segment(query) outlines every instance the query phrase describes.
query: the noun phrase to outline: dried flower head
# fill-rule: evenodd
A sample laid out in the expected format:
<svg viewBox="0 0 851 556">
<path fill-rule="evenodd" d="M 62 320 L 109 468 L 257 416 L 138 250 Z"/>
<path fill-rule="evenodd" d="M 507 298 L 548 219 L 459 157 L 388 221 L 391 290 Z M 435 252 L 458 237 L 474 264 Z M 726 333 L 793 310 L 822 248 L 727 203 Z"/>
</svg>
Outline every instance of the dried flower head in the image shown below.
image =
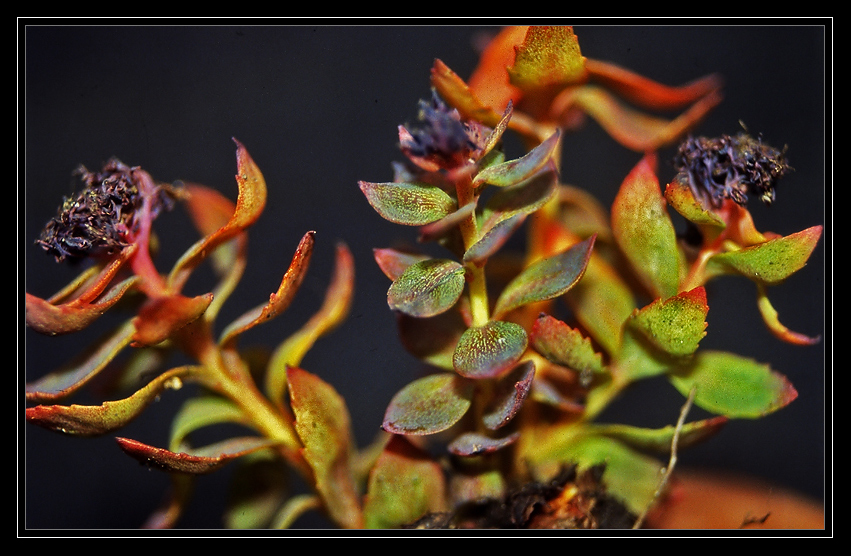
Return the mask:
<svg viewBox="0 0 851 556">
<path fill-rule="evenodd" d="M 141 170 L 137 167 L 132 168 L 113 158 L 106 163 L 100 172 L 90 172 L 82 165 L 77 171 L 86 188 L 73 198 L 65 198 L 56 216 L 47 223 L 36 243 L 55 256 L 57 261 L 78 259 L 91 256 L 111 256 L 132 243 L 140 227 L 140 216 L 146 198 L 150 198 L 150 218 L 155 217 L 161 209 L 169 210 L 173 205 L 174 198 L 166 187 L 156 187 L 154 192 L 146 192 L 142 183 Z"/>
<path fill-rule="evenodd" d="M 433 89 L 431 101 L 421 100 L 418 118 L 421 123 L 421 127 L 409 129 L 403 126 L 399 127 L 400 147 L 407 157 L 418 166 L 428 171 L 443 169 L 449 170 L 463 166 L 475 158 L 476 153 L 482 149 L 490 130 L 475 121 L 462 121 L 458 111 L 447 106 Z"/>
<path fill-rule="evenodd" d="M 680 145 L 674 163 L 678 171 L 683 173 L 696 198 L 716 208 L 720 207 L 724 199 L 730 199 L 742 206 L 746 205 L 748 193 L 758 194 L 763 202 L 769 205 L 774 201 L 776 181 L 792 170 L 786 159 L 786 149 L 780 150 L 763 143 L 760 138 L 755 139 L 743 132 L 734 137 L 723 134 L 720 138 L 690 137 Z"/>
</svg>

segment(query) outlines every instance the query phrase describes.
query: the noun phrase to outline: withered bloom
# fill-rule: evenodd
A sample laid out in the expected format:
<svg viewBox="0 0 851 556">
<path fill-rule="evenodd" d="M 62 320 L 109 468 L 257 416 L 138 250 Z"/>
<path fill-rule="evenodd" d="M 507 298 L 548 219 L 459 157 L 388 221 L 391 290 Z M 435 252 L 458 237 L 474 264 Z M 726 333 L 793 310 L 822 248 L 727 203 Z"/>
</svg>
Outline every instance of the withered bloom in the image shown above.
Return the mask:
<svg viewBox="0 0 851 556">
<path fill-rule="evenodd" d="M 786 149 L 778 150 L 743 132 L 734 137 L 725 135 L 719 138 L 691 137 L 681 144 L 674 161 L 676 169 L 684 175 L 696 198 L 716 208 L 720 207 L 724 199 L 731 199 L 742 207 L 746 204 L 748 194 L 757 194 L 763 202 L 769 205 L 774 201 L 776 182 L 792 170 L 785 157 Z"/>
<path fill-rule="evenodd" d="M 82 165 L 77 171 L 86 188 L 73 198 L 65 198 L 56 216 L 47 223 L 36 243 L 55 256 L 58 261 L 113 255 L 133 242 L 139 230 L 141 214 L 148 214 L 152 220 L 162 209 L 170 210 L 175 200 L 166 188 L 156 186 L 153 191 L 147 191 L 143 183 L 142 171 L 137 167 L 130 167 L 113 158 L 108 161 L 100 172 L 90 172 Z M 142 210 L 147 197 L 150 201 L 148 210 Z"/>
</svg>

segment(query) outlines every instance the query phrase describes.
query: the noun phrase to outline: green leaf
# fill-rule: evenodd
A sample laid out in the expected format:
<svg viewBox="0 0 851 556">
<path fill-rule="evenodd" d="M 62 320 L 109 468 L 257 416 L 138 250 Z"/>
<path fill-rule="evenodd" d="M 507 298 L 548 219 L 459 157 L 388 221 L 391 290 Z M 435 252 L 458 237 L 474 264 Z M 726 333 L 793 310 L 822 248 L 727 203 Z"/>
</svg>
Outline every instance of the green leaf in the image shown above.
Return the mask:
<svg viewBox="0 0 851 556">
<path fill-rule="evenodd" d="M 543 356 L 551 362 L 582 372 L 603 373 L 602 356 L 594 350 L 590 340 L 586 338 L 577 330 L 572 328 L 565 323 L 551 316 L 543 314 L 536 319 L 531 334 L 533 347 Z"/>
<path fill-rule="evenodd" d="M 664 454 L 670 453 L 673 438 L 677 428 L 672 424 L 661 428 L 651 429 L 619 424 L 590 424 L 585 427 L 599 435 L 617 439 L 640 450 L 650 450 Z M 686 422 L 680 431 L 678 441 L 678 448 L 683 449 L 697 444 L 716 434 L 728 421 L 726 417 L 719 416 L 687 423 Z"/>
<path fill-rule="evenodd" d="M 681 262 L 675 230 L 667 211 L 654 170 L 655 157 L 647 155 L 637 164 L 624 181 L 612 206 L 612 230 L 617 243 L 630 263 L 637 276 L 654 297 L 669 298 L 678 292 Z"/>
<path fill-rule="evenodd" d="M 388 291 L 388 303 L 391 309 L 398 310 L 412 316 L 425 317 L 437 315 L 451 308 L 462 294 L 465 283 L 465 269 L 459 262 L 446 259 L 430 259 L 412 264 L 393 282 Z"/>
<path fill-rule="evenodd" d="M 440 465 L 431 459 L 428 455 L 401 436 L 393 436 L 389 441 L 377 460 L 370 474 L 364 505 L 365 527 L 369 529 L 391 529 L 412 523 L 427 513 L 443 511 L 447 508 L 445 479 Z"/>
<path fill-rule="evenodd" d="M 523 327 L 515 323 L 503 321 L 491 321 L 480 327 L 470 327 L 462 335 L 455 349 L 453 357 L 453 364 L 456 371 L 462 376 L 479 379 L 496 377 L 515 364 L 525 352 L 528 342 L 527 335 Z"/>
<path fill-rule="evenodd" d="M 523 182 L 498 189 L 488 198 L 482 210 L 480 228 L 485 233 L 504 221 L 519 215 L 529 215 L 541 208 L 557 195 L 558 189 L 558 172 L 554 163 L 550 160 L 545 168 Z"/>
<path fill-rule="evenodd" d="M 229 485 L 226 508 L 223 518 L 225 526 L 230 529 L 250 529 L 267 527 L 287 496 L 289 483 L 286 465 L 269 450 L 251 453 L 240 459 Z"/>
<path fill-rule="evenodd" d="M 596 236 L 593 236 L 560 253 L 536 262 L 524 270 L 508 284 L 498 299 L 492 316 L 497 319 L 515 309 L 527 304 L 554 298 L 567 292 L 583 275 L 591 255 Z"/>
<path fill-rule="evenodd" d="M 730 418 L 758 418 L 773 412 L 791 403 L 797 396 L 797 392 L 784 376 L 770 369 L 768 365 L 730 353 L 715 351 L 702 351 L 697 353 L 689 363 L 670 375 L 670 382 L 684 395 L 688 395 L 692 388 L 696 388 L 694 404 L 706 410 Z"/>
<path fill-rule="evenodd" d="M 453 213 L 457 208 L 455 200 L 439 187 L 416 183 L 399 183 L 395 182 L 375 183 L 360 181 L 359 185 L 371 206 L 385 219 L 398 224 L 420 226 L 435 222 Z"/>
<path fill-rule="evenodd" d="M 684 357 L 693 354 L 697 349 L 699 341 L 706 335 L 706 317 L 708 310 L 705 290 L 702 286 L 689 291 L 681 293 L 665 300 L 657 299 L 649 305 L 635 312 L 625 323 L 625 331 L 638 335 L 654 347 L 673 357 Z"/>
<path fill-rule="evenodd" d="M 565 86 L 581 82 L 585 76 L 585 59 L 581 54 L 578 39 L 570 26 L 531 26 L 528 30 L 522 44 L 517 46 L 514 64 L 507 68 L 511 83 L 525 92 L 531 92 L 556 86 Z"/>
<path fill-rule="evenodd" d="M 815 226 L 800 232 L 773 239 L 738 250 L 718 254 L 710 257 L 707 263 L 707 273 L 735 273 L 765 284 L 774 285 L 782 282 L 805 265 L 821 236 L 823 226 Z"/>
<path fill-rule="evenodd" d="M 726 223 L 723 218 L 715 212 L 708 210 L 695 198 L 691 189 L 688 184 L 683 181 L 684 176 L 679 174 L 666 186 L 664 195 L 668 203 L 682 216 L 692 223 L 699 225 L 706 225 L 713 226 L 720 230 L 726 228 Z"/>
<path fill-rule="evenodd" d="M 485 168 L 476 175 L 471 185 L 476 188 L 488 184 L 503 187 L 516 185 L 532 177 L 550 161 L 559 140 L 560 132 L 556 131 L 547 139 L 521 157 Z"/>
<path fill-rule="evenodd" d="M 169 449 L 175 451 L 181 449 L 192 432 L 208 426 L 224 423 L 234 423 L 247 425 L 249 422 L 242 409 L 229 399 L 214 395 L 206 395 L 187 399 L 172 421 Z"/>
<path fill-rule="evenodd" d="M 513 216 L 498 222 L 484 233 L 481 238 L 477 241 L 464 253 L 463 258 L 464 263 L 472 263 L 480 266 L 484 264 L 488 258 L 501 248 L 505 243 L 520 226 L 525 219 L 525 214 L 517 214 Z"/>
<path fill-rule="evenodd" d="M 383 429 L 390 433 L 406 435 L 427 435 L 446 430 L 459 421 L 470 408 L 473 391 L 473 383 L 453 373 L 439 373 L 419 379 L 409 384 L 397 393 L 391 401 L 384 416 Z"/>
<path fill-rule="evenodd" d="M 295 418 L 295 427 L 304 447 L 304 457 L 314 472 L 316 489 L 322 498 L 330 518 L 343 528 L 361 528 L 363 518 L 352 469 L 352 436 L 348 411 L 344 400 L 331 386 L 314 375 L 298 368 L 289 368 L 287 375 L 291 404 Z"/>
</svg>

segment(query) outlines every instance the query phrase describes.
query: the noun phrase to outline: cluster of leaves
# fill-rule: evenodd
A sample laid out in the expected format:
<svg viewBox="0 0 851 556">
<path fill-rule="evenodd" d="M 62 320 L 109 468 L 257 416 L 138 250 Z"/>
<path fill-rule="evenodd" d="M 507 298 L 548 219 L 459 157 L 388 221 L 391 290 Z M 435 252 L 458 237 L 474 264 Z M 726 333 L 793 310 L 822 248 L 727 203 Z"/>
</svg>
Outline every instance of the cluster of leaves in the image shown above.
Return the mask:
<svg viewBox="0 0 851 556">
<path fill-rule="evenodd" d="M 353 263 L 346 245 L 338 245 L 335 271 L 323 306 L 261 364 L 237 348 L 242 333 L 283 313 L 303 281 L 315 242 L 312 231 L 303 236 L 276 293 L 215 335 L 215 318 L 245 269 L 247 232 L 265 207 L 266 183 L 244 147 L 237 142 L 237 203 L 204 186 L 156 184 L 146 172 L 117 163 L 100 174 L 85 173 L 88 190 L 75 201 L 67 201 L 40 243 L 59 257 L 88 255 L 94 264 L 60 292 L 46 299 L 26 294 L 27 325 L 47 335 L 80 332 L 113 306 L 136 300 L 135 315 L 102 338 L 75 361 L 27 385 L 28 421 L 75 436 L 113 433 L 142 412 L 161 392 L 193 382 L 202 388 L 176 415 L 166 449 L 119 437 L 121 449 L 144 463 L 169 471 L 174 486 L 170 501 L 152 516 L 149 526 L 172 527 L 186 504 L 193 478 L 235 460 L 241 495 L 231 503 L 225 524 L 236 527 L 287 526 L 308 509 L 320 509 L 337 527 L 393 528 L 486 500 L 497 500 L 526 481 L 548 482 L 568 468 L 598 474 L 609 493 L 638 515 L 653 502 L 663 465 L 649 454 L 704 440 L 731 418 L 757 418 L 787 405 L 797 394 L 787 380 L 768 366 L 731 353 L 700 350 L 708 307 L 704 283 L 723 274 L 741 275 L 757 284 L 759 309 L 778 338 L 798 344 L 818 341 L 784 328 L 767 298 L 767 289 L 803 267 L 822 234 L 820 225 L 786 237 L 757 231 L 742 200 L 748 191 L 773 200 L 770 179 L 710 184 L 692 169 L 704 151 L 718 157 L 717 141 L 696 141 L 682 172 L 662 191 L 655 172 L 655 151 L 680 139 L 721 99 L 715 75 L 673 89 L 582 55 L 571 27 L 511 28 L 493 39 L 475 73 L 466 83 L 438 59 L 431 70 L 433 97 L 421 103 L 418 125 L 398 127 L 404 162 L 396 164 L 393 181 L 358 183 L 369 204 L 387 221 L 419 229 L 419 241 L 433 243 L 445 256 L 389 247 L 374 249 L 376 262 L 391 282 L 387 297 L 405 347 L 434 371 L 402 388 L 389 403 L 382 425 L 387 434 L 361 451 L 353 443 L 346 403 L 331 385 L 299 366 L 306 352 L 346 316 L 353 292 Z M 626 147 L 645 154 L 625 180 L 609 212 L 589 194 L 561 182 L 559 164 L 563 134 L 575 128 L 588 114 Z M 601 411 L 631 383 L 659 375 L 715 417 L 657 429 L 595 422 Z M 151 257 L 153 221 L 166 199 L 184 201 L 202 237 L 162 276 Z M 117 385 L 133 385 L 133 395 L 97 406 L 57 405 L 109 368 Z M 771 180 L 784 171 L 778 152 L 742 137 L 737 152 L 750 176 L 765 157 L 780 163 Z M 187 298 L 180 291 L 203 261 L 211 262 L 219 282 L 206 294 Z M 221 424 L 239 424 L 251 433 L 203 446 L 191 443 L 196 432 Z M 695 227 L 699 240 L 684 244 L 676 235 L 668 206 Z M 649 109 L 685 108 L 680 116 L 669 121 L 627 108 L 616 95 Z M 115 184 L 121 184 L 119 219 L 105 238 L 93 217 L 105 218 L 115 206 Z M 515 132 L 527 147 L 521 156 L 507 160 L 502 138 Z M 512 256 L 505 244 L 524 229 L 528 246 L 522 257 Z M 287 486 L 291 469 L 312 489 L 308 494 L 292 496 Z M 168 368 L 167 356 L 178 349 L 195 362 Z M 574 321 L 557 318 L 555 301 L 565 300 Z"/>
</svg>

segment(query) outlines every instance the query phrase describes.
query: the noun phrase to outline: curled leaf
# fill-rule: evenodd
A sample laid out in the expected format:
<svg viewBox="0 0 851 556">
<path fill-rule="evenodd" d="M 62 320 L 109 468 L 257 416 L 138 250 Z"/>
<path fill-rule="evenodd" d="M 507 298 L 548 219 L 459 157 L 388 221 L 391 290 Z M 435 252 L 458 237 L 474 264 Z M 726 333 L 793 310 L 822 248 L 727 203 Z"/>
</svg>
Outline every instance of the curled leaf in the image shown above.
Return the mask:
<svg viewBox="0 0 851 556">
<path fill-rule="evenodd" d="M 487 409 L 482 419 L 486 427 L 491 430 L 496 430 L 508 424 L 516 415 L 522 406 L 530 391 L 535 373 L 535 363 L 530 360 L 522 363 L 497 382 L 494 395 L 494 402 Z"/>
<path fill-rule="evenodd" d="M 479 379 L 496 377 L 515 364 L 525 352 L 528 342 L 527 334 L 523 327 L 515 323 L 503 321 L 491 321 L 480 327 L 471 327 L 463 333 L 455 349 L 453 357 L 453 365 L 459 374 L 466 377 Z"/>
<path fill-rule="evenodd" d="M 584 274 L 590 259 L 596 236 L 591 236 L 559 254 L 540 260 L 528 267 L 509 283 L 500 295 L 494 309 L 494 318 L 497 319 L 511 311 L 527 304 L 554 298 L 565 293 L 578 282 Z"/>
<path fill-rule="evenodd" d="M 761 315 L 768 329 L 779 339 L 788 343 L 798 345 L 812 345 L 818 343 L 821 339 L 821 335 L 813 337 L 805 335 L 791 330 L 785 326 L 779 321 L 778 314 L 770 302 L 764 285 L 758 283 L 757 287 L 758 295 L 758 307 Z"/>
<path fill-rule="evenodd" d="M 429 259 L 411 265 L 393 282 L 388 291 L 388 303 L 391 309 L 398 310 L 413 316 L 426 317 L 437 315 L 447 310 L 457 302 L 463 291 L 465 283 L 465 271 L 463 266 L 456 262 L 448 259 Z"/>
<path fill-rule="evenodd" d="M 460 420 L 470 408 L 473 392 L 473 384 L 463 378 L 452 373 L 439 373 L 419 379 L 407 385 L 394 396 L 386 410 L 382 427 L 387 432 L 404 435 L 425 435 L 437 433 L 449 428 Z"/>
<path fill-rule="evenodd" d="M 183 452 L 178 453 L 148 445 L 132 439 L 120 437 L 116 439 L 123 451 L 145 465 L 165 471 L 197 475 L 211 473 L 237 458 L 268 448 L 275 445 L 275 441 L 269 439 L 257 437 L 242 437 L 229 439 L 195 450 L 191 454 Z"/>
<path fill-rule="evenodd" d="M 191 298 L 180 295 L 171 295 L 153 298 L 146 302 L 133 320 L 136 331 L 133 337 L 133 346 L 138 347 L 155 345 L 167 339 L 178 330 L 198 319 L 206 310 L 212 301 L 213 293 L 209 293 Z"/>
</svg>

